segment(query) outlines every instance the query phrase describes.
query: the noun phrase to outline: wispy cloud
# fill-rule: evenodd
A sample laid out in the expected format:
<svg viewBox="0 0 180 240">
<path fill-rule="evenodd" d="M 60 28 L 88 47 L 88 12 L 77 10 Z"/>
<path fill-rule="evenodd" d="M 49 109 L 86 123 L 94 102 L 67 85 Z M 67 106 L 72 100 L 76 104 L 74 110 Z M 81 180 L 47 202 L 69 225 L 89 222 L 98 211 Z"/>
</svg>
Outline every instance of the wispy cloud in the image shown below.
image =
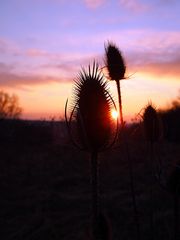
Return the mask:
<svg viewBox="0 0 180 240">
<path fill-rule="evenodd" d="M 0 62 L 0 73 L 6 72 L 5 73 L 10 71 L 14 69 L 14 65 L 12 64 L 7 64 L 3 62 Z"/>
<path fill-rule="evenodd" d="M 138 0 L 119 0 L 120 5 L 128 10 L 135 12 L 143 12 L 147 10 L 148 8 L 149 10 L 149 6 L 146 2 L 146 4 L 141 2 Z"/>
<path fill-rule="evenodd" d="M 135 71 L 142 72 L 158 76 L 158 77 L 164 78 L 165 76 L 169 76 L 174 77 L 178 79 L 180 75 L 180 46 L 179 42 L 180 34 L 179 32 L 163 32 L 159 33 L 155 32 L 150 32 L 150 30 L 147 34 L 143 33 L 139 34 L 139 36 L 135 38 L 133 43 L 131 47 L 129 45 L 129 49 L 126 49 L 126 53 L 128 65 L 129 65 L 130 71 Z"/>
<path fill-rule="evenodd" d="M 49 56 L 48 52 L 43 50 L 32 48 L 34 49 L 28 49 L 25 54 L 30 57 L 45 57 Z"/>
<path fill-rule="evenodd" d="M 14 61 L 8 62 L 4 60 L 2 56 L 0 58 L 0 86 L 15 86 L 43 84 L 50 82 L 65 82 L 72 81 L 77 75 L 81 67 L 85 67 L 94 60 L 97 60 L 103 67 L 104 44 L 105 40 L 111 40 L 115 42 L 122 51 L 126 60 L 129 73 L 140 72 L 156 76 L 160 79 L 166 77 L 166 76 L 176 78 L 180 75 L 180 46 L 179 42 L 180 34 L 179 32 L 156 32 L 144 30 L 136 30 L 130 31 L 125 31 L 118 31 L 106 33 L 100 33 L 88 40 L 88 35 L 80 39 L 77 38 L 73 40 L 73 44 L 79 47 L 84 42 L 91 42 L 91 49 L 100 49 L 101 51 L 96 52 L 95 50 L 87 53 L 83 52 L 83 50 L 76 52 L 63 51 L 55 52 L 49 50 L 35 48 L 19 49 L 19 56 L 23 57 L 19 59 L 18 62 Z M 9 49 L 7 54 L 14 53 L 14 48 L 10 48 L 11 44 L 7 45 L 6 49 Z M 0 46 L 7 43 L 6 41 L 1 41 Z"/>
<path fill-rule="evenodd" d="M 6 71 L 7 72 L 0 71 L 0 87 L 19 87 L 17 88 L 24 86 L 40 85 L 45 84 L 52 82 L 62 83 L 72 81 L 72 78 L 64 77 L 58 77 L 47 75 L 42 76 L 44 75 L 20 74 L 21 73 L 17 74 L 12 72 Z"/>
<path fill-rule="evenodd" d="M 105 0 L 83 0 L 88 8 L 92 8 L 93 9 L 97 8 L 101 6 L 105 3 Z"/>
<path fill-rule="evenodd" d="M 128 68 L 132 73 L 135 72 L 143 73 L 151 75 L 158 77 L 159 80 L 164 79 L 164 77 L 172 77 L 178 79 L 176 80 L 180 80 L 179 75 L 180 77 L 180 67 L 179 69 L 180 63 L 180 48 L 176 51 L 174 48 L 174 52 L 168 53 L 160 52 L 162 53 L 156 52 L 139 52 L 129 53 L 127 57 L 128 61 L 127 60 Z"/>
<path fill-rule="evenodd" d="M 18 46 L 12 41 L 11 40 L 0 37 L 0 53 L 3 54 L 10 53 L 14 55 L 18 54 L 19 52 L 20 51 Z"/>
</svg>

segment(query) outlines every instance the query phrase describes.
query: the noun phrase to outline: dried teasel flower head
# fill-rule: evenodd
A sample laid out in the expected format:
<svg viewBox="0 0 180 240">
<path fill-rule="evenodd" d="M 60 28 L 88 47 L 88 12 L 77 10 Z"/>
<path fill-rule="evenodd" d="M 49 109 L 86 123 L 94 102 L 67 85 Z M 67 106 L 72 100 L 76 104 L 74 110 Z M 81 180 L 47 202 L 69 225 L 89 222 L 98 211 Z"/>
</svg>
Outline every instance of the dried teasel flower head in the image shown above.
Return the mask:
<svg viewBox="0 0 180 240">
<path fill-rule="evenodd" d="M 77 146 L 78 146 L 82 149 L 90 151 L 99 151 L 111 145 L 115 138 L 116 132 L 111 114 L 111 109 L 115 106 L 113 100 L 108 91 L 107 83 L 106 83 L 102 74 L 98 69 L 98 65 L 94 62 L 92 67 L 89 66 L 88 70 L 83 69 L 79 74 L 77 79 L 75 82 L 73 102 L 71 109 L 71 113 L 68 121 L 67 119 L 69 131 Z"/>
<path fill-rule="evenodd" d="M 108 70 L 109 79 L 117 81 L 125 78 L 126 65 L 120 50 L 119 49 L 114 43 L 110 42 L 108 42 L 106 46 L 105 44 L 105 64 Z"/>
<path fill-rule="evenodd" d="M 154 106 L 150 103 L 145 107 L 145 108 L 143 116 L 143 120 L 145 135 L 146 139 L 151 142 L 154 142 L 159 140 L 162 134 L 162 126 L 160 122 L 160 119 L 156 110 Z"/>
</svg>

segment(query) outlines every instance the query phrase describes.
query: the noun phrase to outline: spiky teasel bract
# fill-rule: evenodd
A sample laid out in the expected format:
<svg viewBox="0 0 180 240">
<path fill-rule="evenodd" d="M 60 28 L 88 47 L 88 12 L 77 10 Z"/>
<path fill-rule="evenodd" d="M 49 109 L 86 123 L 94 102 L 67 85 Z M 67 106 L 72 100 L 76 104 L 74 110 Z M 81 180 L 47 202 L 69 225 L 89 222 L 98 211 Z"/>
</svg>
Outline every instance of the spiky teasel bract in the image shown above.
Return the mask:
<svg viewBox="0 0 180 240">
<path fill-rule="evenodd" d="M 143 116 L 143 122 L 144 126 L 145 136 L 148 141 L 153 142 L 158 141 L 161 135 L 162 128 L 160 122 L 160 120 L 157 112 L 154 106 L 150 103 L 145 107 L 145 108 Z"/>
<path fill-rule="evenodd" d="M 126 68 L 125 62 L 122 56 L 121 52 L 117 46 L 113 43 L 109 41 L 107 45 L 105 45 L 105 63 L 108 70 L 108 73 L 110 80 L 114 80 L 117 81 L 125 78 L 125 74 Z"/>
<path fill-rule="evenodd" d="M 102 74 L 98 71 L 98 65 L 94 62 L 92 67 L 89 66 L 88 70 L 82 69 L 77 78 L 75 82 L 74 93 L 74 99 L 72 107 L 72 118 L 76 123 L 76 131 L 74 134 L 77 142 L 82 148 L 91 152 L 100 150 L 107 147 L 111 143 L 113 131 L 112 124 L 111 110 L 113 103 L 114 105 L 112 98 L 109 93 L 107 84 L 104 79 Z"/>
</svg>

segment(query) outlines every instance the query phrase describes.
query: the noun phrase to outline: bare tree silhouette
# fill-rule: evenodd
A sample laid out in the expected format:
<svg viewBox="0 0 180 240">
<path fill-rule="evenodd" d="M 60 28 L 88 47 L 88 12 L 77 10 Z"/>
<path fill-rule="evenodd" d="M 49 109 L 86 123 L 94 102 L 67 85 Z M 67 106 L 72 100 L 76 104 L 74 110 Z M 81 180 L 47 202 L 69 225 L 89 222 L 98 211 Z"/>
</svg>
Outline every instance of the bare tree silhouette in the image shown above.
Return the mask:
<svg viewBox="0 0 180 240">
<path fill-rule="evenodd" d="M 9 94 L 3 91 L 0 91 L 0 119 L 4 119 L 8 118 L 13 119 L 19 118 L 22 112 L 22 108 L 20 107 L 19 106 L 19 100 L 17 96 L 13 94 L 13 95 L 10 96 Z"/>
</svg>

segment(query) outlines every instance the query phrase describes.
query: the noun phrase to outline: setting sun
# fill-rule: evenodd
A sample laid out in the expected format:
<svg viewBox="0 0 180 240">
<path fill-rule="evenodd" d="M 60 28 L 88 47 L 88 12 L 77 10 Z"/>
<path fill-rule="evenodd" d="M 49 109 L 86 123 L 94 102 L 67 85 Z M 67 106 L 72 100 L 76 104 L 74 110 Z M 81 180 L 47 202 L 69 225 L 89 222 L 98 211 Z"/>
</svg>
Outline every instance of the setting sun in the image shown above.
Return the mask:
<svg viewBox="0 0 180 240">
<path fill-rule="evenodd" d="M 111 113 L 112 118 L 116 120 L 118 117 L 118 112 L 116 110 L 112 110 Z"/>
</svg>

